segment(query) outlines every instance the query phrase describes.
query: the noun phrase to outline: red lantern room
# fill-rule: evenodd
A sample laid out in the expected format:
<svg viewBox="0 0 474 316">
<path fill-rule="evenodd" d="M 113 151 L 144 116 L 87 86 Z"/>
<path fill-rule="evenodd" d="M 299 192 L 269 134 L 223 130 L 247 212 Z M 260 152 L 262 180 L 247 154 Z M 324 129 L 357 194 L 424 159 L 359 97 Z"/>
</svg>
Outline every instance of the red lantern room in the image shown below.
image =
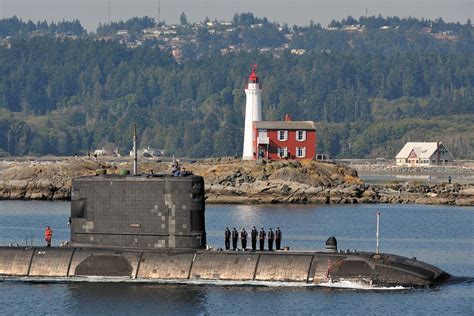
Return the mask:
<svg viewBox="0 0 474 316">
<path fill-rule="evenodd" d="M 255 63 L 252 67 L 250 76 L 249 77 L 249 83 L 258 83 L 259 79 L 256 73 L 256 70 L 257 66 Z"/>
</svg>

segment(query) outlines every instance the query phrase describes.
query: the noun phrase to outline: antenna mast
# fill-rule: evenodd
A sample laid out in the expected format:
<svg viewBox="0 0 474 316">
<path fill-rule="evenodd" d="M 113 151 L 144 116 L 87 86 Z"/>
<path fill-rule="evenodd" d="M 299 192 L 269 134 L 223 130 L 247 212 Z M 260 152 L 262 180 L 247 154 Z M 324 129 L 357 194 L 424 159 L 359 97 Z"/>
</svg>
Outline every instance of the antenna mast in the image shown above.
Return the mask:
<svg viewBox="0 0 474 316">
<path fill-rule="evenodd" d="M 379 254 L 379 243 L 380 229 L 379 231 L 380 225 L 380 219 L 381 211 L 377 212 L 377 222 L 376 239 L 376 254 Z"/>
<path fill-rule="evenodd" d="M 162 1 L 158 0 L 158 12 L 157 12 L 158 14 L 157 19 L 158 17 L 157 21 L 157 25 L 161 24 L 160 23 L 160 12 L 161 2 Z"/>
<path fill-rule="evenodd" d="M 110 0 L 108 0 L 108 23 L 110 26 L 111 22 L 111 13 L 110 15 L 111 9 L 111 4 Z"/>
<path fill-rule="evenodd" d="M 133 143 L 133 152 L 134 156 L 133 167 L 133 175 L 137 175 L 138 173 L 138 164 L 137 145 L 137 126 L 138 125 L 134 124 L 134 128 Z"/>
</svg>

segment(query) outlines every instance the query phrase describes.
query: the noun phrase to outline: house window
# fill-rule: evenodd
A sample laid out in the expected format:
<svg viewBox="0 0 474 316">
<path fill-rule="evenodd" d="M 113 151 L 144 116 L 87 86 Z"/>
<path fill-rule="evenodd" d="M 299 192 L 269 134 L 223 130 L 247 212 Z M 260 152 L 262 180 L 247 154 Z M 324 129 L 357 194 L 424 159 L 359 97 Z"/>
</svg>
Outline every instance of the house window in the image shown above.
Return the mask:
<svg viewBox="0 0 474 316">
<path fill-rule="evenodd" d="M 306 131 L 302 130 L 298 130 L 297 132 L 296 130 L 296 140 L 299 141 L 305 141 L 306 139 Z"/>
<path fill-rule="evenodd" d="M 304 158 L 306 155 L 306 148 L 304 147 L 297 147 L 296 154 L 297 157 L 300 158 Z"/>
<path fill-rule="evenodd" d="M 287 141 L 288 137 L 288 131 L 284 130 L 279 130 L 278 133 L 278 140 L 281 141 Z"/>
<path fill-rule="evenodd" d="M 278 150 L 278 154 L 280 158 L 286 158 L 287 156 L 287 147 L 279 147 Z"/>
</svg>

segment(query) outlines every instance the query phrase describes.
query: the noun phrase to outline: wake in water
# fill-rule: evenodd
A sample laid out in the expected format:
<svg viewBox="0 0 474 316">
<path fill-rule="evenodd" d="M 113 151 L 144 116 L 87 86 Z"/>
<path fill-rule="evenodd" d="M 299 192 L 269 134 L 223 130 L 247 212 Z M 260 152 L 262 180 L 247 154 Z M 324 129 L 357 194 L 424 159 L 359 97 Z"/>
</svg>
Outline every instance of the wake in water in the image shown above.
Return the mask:
<svg viewBox="0 0 474 316">
<path fill-rule="evenodd" d="M 447 285 L 464 284 L 474 284 L 474 277 L 468 277 L 456 276 L 452 276 L 443 284 Z"/>
<path fill-rule="evenodd" d="M 381 290 L 385 291 L 392 290 L 406 290 L 413 289 L 410 287 L 398 286 L 388 287 L 371 285 L 371 284 L 364 282 L 358 282 L 350 280 L 341 280 L 337 282 L 330 282 L 317 284 L 322 287 L 326 287 L 344 289 L 370 290 Z"/>
<path fill-rule="evenodd" d="M 0 281 L 31 282 L 32 283 L 65 283 L 74 282 L 78 283 L 82 282 L 95 283 L 133 283 L 138 284 L 142 283 L 151 284 L 172 284 L 195 285 L 235 286 L 250 286 L 273 287 L 301 287 L 305 288 L 309 287 L 313 288 L 318 287 L 360 290 L 379 290 L 383 291 L 398 290 L 407 290 L 412 288 L 402 286 L 386 287 L 371 285 L 366 282 L 359 282 L 351 280 L 343 280 L 336 282 L 318 283 L 320 284 L 308 283 L 290 282 L 268 281 L 250 281 L 210 280 L 181 280 L 131 279 L 120 277 L 103 277 L 91 276 L 89 277 L 76 277 L 72 278 L 60 277 L 8 277 L 0 278 Z"/>
</svg>

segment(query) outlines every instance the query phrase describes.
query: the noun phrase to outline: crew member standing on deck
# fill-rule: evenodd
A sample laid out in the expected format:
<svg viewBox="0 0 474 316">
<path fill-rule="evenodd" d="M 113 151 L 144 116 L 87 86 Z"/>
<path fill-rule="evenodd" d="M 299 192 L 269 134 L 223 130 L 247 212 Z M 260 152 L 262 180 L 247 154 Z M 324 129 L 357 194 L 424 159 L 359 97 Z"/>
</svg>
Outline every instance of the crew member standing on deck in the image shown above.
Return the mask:
<svg viewBox="0 0 474 316">
<path fill-rule="evenodd" d="M 51 226 L 47 226 L 45 230 L 45 235 L 46 247 L 51 247 L 51 243 L 52 239 L 53 231 L 50 227 Z"/>
<path fill-rule="evenodd" d="M 228 227 L 226 227 L 225 232 L 225 249 L 228 250 L 230 249 L 230 243 L 231 233 Z"/>
<path fill-rule="evenodd" d="M 281 244 L 282 235 L 281 231 L 279 227 L 278 226 L 275 232 L 275 238 L 276 246 L 276 250 L 280 250 Z"/>
<path fill-rule="evenodd" d="M 260 251 L 263 251 L 264 250 L 264 246 L 266 234 L 263 228 L 264 227 L 262 227 L 259 233 L 259 239 L 260 247 Z"/>
<path fill-rule="evenodd" d="M 232 233 L 232 239 L 233 249 L 234 251 L 237 250 L 237 247 L 239 235 L 238 232 L 234 226 Z"/>
<path fill-rule="evenodd" d="M 247 240 L 248 233 L 246 231 L 244 227 L 243 230 L 241 232 L 241 243 L 242 249 L 245 251 L 246 250 Z"/>
<path fill-rule="evenodd" d="M 256 249 L 256 242 L 258 233 L 255 227 L 254 225 L 251 231 L 251 235 L 252 249 L 254 252 Z"/>
<path fill-rule="evenodd" d="M 273 233 L 272 228 L 270 228 L 268 232 L 268 250 L 271 251 L 273 250 L 273 244 L 275 236 L 274 231 Z"/>
</svg>

